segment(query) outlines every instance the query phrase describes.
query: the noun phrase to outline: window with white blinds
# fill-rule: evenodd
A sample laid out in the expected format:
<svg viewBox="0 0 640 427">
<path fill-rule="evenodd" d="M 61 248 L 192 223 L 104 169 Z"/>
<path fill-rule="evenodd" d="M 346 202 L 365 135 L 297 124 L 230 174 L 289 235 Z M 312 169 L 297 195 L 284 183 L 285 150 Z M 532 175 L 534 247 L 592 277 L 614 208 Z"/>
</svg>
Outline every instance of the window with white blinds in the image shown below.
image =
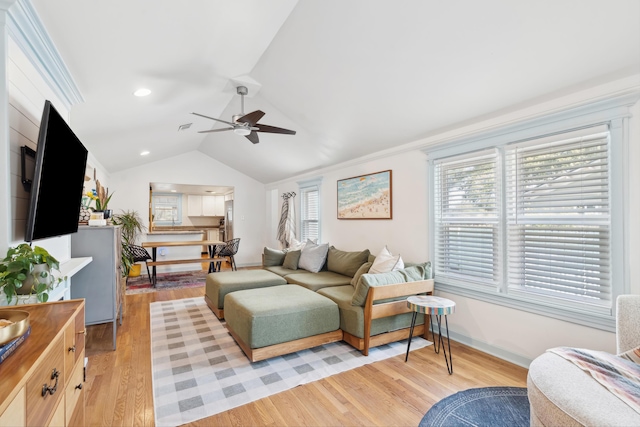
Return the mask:
<svg viewBox="0 0 640 427">
<path fill-rule="evenodd" d="M 499 254 L 499 220 L 497 162 L 497 151 L 493 150 L 491 152 L 471 154 L 435 162 L 435 189 L 434 194 L 436 225 L 435 255 L 439 279 L 445 281 L 466 280 L 485 285 L 497 286 L 499 282 L 501 260 Z"/>
<path fill-rule="evenodd" d="M 475 152 L 434 160 L 433 173 L 435 275 L 438 283 L 482 289 L 516 297 L 522 300 L 549 301 L 607 307 L 612 306 L 611 262 L 610 135 L 608 126 L 601 125 L 516 143 L 508 143 L 480 152 Z"/>
<path fill-rule="evenodd" d="M 319 211 L 319 186 L 313 184 L 312 186 L 302 187 L 300 189 L 301 216 L 300 241 L 305 242 L 309 239 L 318 241 L 320 232 Z"/>
<path fill-rule="evenodd" d="M 505 147 L 508 254 L 508 282 L 511 289 L 559 298 L 565 298 L 598 304 L 611 305 L 610 257 L 609 132 L 605 125 Z"/>
</svg>

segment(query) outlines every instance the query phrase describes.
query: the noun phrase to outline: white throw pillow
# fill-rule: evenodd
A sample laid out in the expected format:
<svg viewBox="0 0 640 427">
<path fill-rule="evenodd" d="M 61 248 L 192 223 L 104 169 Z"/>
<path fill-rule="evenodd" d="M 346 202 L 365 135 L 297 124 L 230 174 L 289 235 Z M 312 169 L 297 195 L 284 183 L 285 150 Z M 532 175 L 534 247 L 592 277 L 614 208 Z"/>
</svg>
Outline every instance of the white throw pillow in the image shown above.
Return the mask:
<svg viewBox="0 0 640 427">
<path fill-rule="evenodd" d="M 302 250 L 298 264 L 298 268 L 304 269 L 308 271 L 317 273 L 321 270 L 326 260 L 329 248 L 329 244 L 316 245 L 308 241 Z"/>
<path fill-rule="evenodd" d="M 285 250 L 290 251 L 302 250 L 304 248 L 305 244 L 306 243 L 301 242 L 294 238 L 293 237 L 290 247 Z"/>
<path fill-rule="evenodd" d="M 390 272 L 399 270 L 404 268 L 404 263 L 400 255 L 395 256 L 391 254 L 386 245 L 385 246 L 376 257 L 371 267 L 368 272 L 370 274 L 377 274 Z"/>
</svg>

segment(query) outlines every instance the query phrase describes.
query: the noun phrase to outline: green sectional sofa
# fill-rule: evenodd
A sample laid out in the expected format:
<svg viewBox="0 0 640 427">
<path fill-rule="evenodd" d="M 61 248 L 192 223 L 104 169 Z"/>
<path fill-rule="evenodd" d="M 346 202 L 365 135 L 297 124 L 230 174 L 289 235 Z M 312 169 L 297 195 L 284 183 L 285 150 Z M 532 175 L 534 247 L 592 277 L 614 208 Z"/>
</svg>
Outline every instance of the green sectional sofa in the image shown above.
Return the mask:
<svg viewBox="0 0 640 427">
<path fill-rule="evenodd" d="M 402 269 L 385 273 L 372 274 L 368 272 L 375 259 L 368 250 L 347 252 L 333 247 L 328 247 L 322 268 L 317 271 L 306 270 L 297 265 L 301 255 L 295 251 L 286 252 L 264 247 L 263 260 L 263 269 L 255 272 L 257 280 L 255 285 L 250 277 L 241 277 L 235 272 L 211 273 L 208 277 L 205 297 L 216 315 L 222 314 L 227 303 L 231 303 L 229 309 L 240 310 L 242 314 L 226 312 L 226 316 L 235 325 L 245 324 L 243 317 L 251 317 L 255 328 L 259 330 L 261 319 L 245 303 L 254 293 L 256 298 L 266 298 L 270 293 L 269 286 L 277 286 L 284 280 L 289 285 L 296 285 L 312 291 L 336 304 L 341 339 L 368 355 L 369 348 L 408 338 L 412 315 L 405 302 L 408 296 L 433 292 L 433 282 L 430 262 L 418 264 L 406 264 Z M 283 354 L 291 348 L 284 338 L 271 337 L 271 342 L 278 343 L 258 350 L 259 345 L 242 338 L 243 350 L 251 360 L 256 360 L 256 354 L 274 355 Z M 426 335 L 427 316 L 420 316 L 415 324 L 414 335 Z M 239 305 L 232 296 L 237 291 L 242 291 L 242 301 Z M 313 336 L 303 342 L 314 343 Z"/>
<path fill-rule="evenodd" d="M 370 274 L 368 272 L 375 259 L 368 250 L 349 252 L 340 250 L 332 246 L 328 251 L 324 265 L 320 271 L 312 272 L 299 268 L 293 263 L 286 264 L 288 252 L 268 248 L 264 248 L 263 261 L 263 268 L 282 277 L 289 283 L 305 287 L 333 301 L 338 305 L 340 317 L 340 328 L 343 332 L 343 340 L 368 355 L 368 348 L 408 338 L 412 314 L 405 302 L 408 296 L 433 292 L 433 279 L 430 262 L 420 263 L 407 263 L 402 269 L 386 273 Z M 425 324 L 426 316 L 419 316 L 413 335 L 426 334 Z"/>
</svg>

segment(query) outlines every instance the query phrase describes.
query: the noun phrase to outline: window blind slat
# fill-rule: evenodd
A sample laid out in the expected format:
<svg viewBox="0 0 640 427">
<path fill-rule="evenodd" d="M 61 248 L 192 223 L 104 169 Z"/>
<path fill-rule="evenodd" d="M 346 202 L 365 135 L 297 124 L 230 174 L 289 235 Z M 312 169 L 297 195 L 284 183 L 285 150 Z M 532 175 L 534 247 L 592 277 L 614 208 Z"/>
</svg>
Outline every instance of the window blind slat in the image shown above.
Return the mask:
<svg viewBox="0 0 640 427">
<path fill-rule="evenodd" d="M 435 269 L 438 277 L 444 279 L 466 277 L 477 283 L 492 286 L 498 282 L 500 270 L 499 244 L 497 222 L 499 211 L 496 178 L 497 169 L 496 152 L 478 157 L 468 156 L 440 162 L 436 165 L 436 176 L 439 178 L 435 184 L 435 212 L 439 223 L 435 246 Z"/>
<path fill-rule="evenodd" d="M 608 133 L 600 133 L 593 136 L 563 139 L 563 135 L 557 135 L 558 142 L 547 140 L 543 143 L 528 142 L 522 146 L 516 144 L 505 149 L 507 233 L 507 273 L 510 287 L 558 297 L 564 295 L 580 298 L 598 299 L 606 301 L 610 299 L 610 241 L 608 224 L 610 196 L 609 192 Z M 539 218 L 536 224 L 526 222 L 533 218 Z M 595 220 L 606 225 L 588 225 Z M 563 224 L 553 223 L 562 218 Z M 549 223 L 544 223 L 545 217 Z"/>
</svg>

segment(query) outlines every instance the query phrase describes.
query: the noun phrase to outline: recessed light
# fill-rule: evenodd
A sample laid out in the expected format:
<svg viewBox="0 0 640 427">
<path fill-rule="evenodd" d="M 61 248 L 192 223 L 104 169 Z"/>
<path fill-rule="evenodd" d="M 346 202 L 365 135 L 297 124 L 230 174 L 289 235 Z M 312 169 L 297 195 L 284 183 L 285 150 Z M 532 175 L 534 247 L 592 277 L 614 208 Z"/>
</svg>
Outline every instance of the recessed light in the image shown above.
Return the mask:
<svg viewBox="0 0 640 427">
<path fill-rule="evenodd" d="M 170 190 L 170 192 L 174 193 L 178 191 L 176 190 Z"/>
<path fill-rule="evenodd" d="M 137 90 L 133 93 L 133 94 L 138 97 L 143 97 L 149 95 L 151 92 L 151 90 L 145 88 L 141 88 Z"/>
<path fill-rule="evenodd" d="M 139 154 L 142 156 L 146 156 L 147 155 L 151 153 L 148 151 L 143 151 Z"/>
</svg>

